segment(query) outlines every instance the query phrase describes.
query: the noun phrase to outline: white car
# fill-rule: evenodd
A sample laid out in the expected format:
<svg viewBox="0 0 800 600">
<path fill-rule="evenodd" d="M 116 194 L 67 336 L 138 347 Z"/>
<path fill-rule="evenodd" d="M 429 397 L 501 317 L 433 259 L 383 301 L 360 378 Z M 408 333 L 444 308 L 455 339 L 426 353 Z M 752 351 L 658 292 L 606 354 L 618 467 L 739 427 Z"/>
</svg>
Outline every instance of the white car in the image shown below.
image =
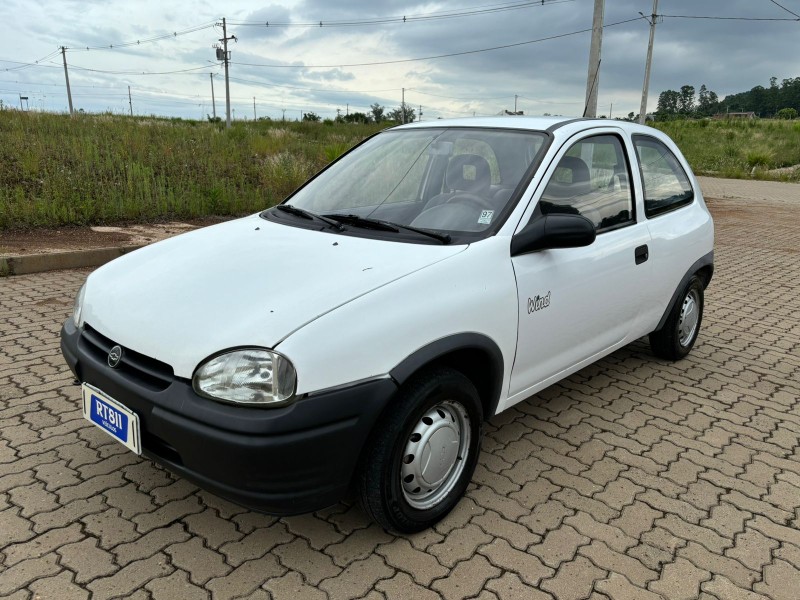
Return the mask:
<svg viewBox="0 0 800 600">
<path fill-rule="evenodd" d="M 367 512 L 382 526 L 400 532 L 420 531 L 438 521 L 458 503 L 470 480 L 479 455 L 483 421 L 648 333 L 654 354 L 674 361 L 688 354 L 697 339 L 703 310 L 703 293 L 713 273 L 713 224 L 694 176 L 675 144 L 656 129 L 610 120 L 500 117 L 417 123 L 387 130 L 366 140 L 309 181 L 282 204 L 255 215 L 185 234 L 128 254 L 91 273 L 76 299 L 74 314 L 62 327 L 62 352 L 82 386 L 84 416 L 123 444 L 223 497 L 275 515 L 312 511 L 340 500 L 353 488 Z"/>
</svg>

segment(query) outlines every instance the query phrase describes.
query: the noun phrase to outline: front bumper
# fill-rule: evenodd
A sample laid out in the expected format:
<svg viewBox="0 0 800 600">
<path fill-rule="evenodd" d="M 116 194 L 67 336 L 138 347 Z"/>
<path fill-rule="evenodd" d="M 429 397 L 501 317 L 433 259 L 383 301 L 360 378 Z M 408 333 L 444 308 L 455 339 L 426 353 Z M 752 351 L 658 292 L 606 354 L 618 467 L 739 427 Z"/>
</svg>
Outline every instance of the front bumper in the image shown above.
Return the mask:
<svg viewBox="0 0 800 600">
<path fill-rule="evenodd" d="M 339 501 L 346 494 L 366 440 L 379 415 L 397 389 L 393 379 L 379 379 L 337 390 L 306 396 L 287 406 L 276 408 L 253 408 L 220 403 L 200 397 L 193 390 L 190 381 L 172 376 L 164 386 L 155 386 L 125 370 L 110 368 L 97 347 L 88 342 L 69 318 L 61 330 L 61 349 L 66 361 L 78 380 L 95 386 L 140 415 L 143 454 L 203 488 L 244 506 L 275 515 L 299 514 L 319 509 Z"/>
</svg>

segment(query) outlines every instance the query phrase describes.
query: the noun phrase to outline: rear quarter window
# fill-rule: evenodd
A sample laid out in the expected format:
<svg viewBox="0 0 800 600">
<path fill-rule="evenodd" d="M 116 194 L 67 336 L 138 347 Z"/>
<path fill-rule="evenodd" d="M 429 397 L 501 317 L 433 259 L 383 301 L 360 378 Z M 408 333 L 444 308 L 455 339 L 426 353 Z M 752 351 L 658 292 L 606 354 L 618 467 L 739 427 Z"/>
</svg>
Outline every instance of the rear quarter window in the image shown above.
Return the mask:
<svg viewBox="0 0 800 600">
<path fill-rule="evenodd" d="M 694 192 L 687 175 L 675 156 L 663 143 L 654 138 L 643 136 L 634 136 L 633 140 L 637 154 L 644 192 L 645 216 L 651 218 L 682 207 L 691 204 L 694 198 Z"/>
</svg>

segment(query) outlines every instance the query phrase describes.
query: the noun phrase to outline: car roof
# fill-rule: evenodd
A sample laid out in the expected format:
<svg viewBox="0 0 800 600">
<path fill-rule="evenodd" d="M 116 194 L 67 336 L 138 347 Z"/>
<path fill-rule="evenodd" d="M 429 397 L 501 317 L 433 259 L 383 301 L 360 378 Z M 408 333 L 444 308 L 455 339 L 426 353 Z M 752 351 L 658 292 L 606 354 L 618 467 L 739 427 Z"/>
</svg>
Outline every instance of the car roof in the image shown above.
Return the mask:
<svg viewBox="0 0 800 600">
<path fill-rule="evenodd" d="M 558 132 L 568 135 L 581 131 L 598 127 L 618 127 L 631 133 L 648 133 L 652 135 L 655 130 L 649 127 L 623 120 L 570 117 L 492 116 L 494 117 L 472 117 L 449 119 L 440 119 L 422 122 L 416 122 L 399 126 L 392 129 L 411 129 L 431 127 L 457 127 L 517 129 L 535 131 L 549 131 L 564 130 Z"/>
</svg>

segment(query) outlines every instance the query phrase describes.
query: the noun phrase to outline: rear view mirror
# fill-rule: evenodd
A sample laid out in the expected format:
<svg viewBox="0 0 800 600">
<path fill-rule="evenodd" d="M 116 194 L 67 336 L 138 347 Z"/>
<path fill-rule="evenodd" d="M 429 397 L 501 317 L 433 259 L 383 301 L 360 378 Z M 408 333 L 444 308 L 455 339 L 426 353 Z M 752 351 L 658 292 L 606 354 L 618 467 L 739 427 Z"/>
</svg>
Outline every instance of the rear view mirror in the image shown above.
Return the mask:
<svg viewBox="0 0 800 600">
<path fill-rule="evenodd" d="M 596 237 L 596 231 L 593 223 L 584 216 L 569 214 L 550 214 L 535 217 L 516 235 L 511 240 L 511 256 L 515 256 L 549 249 L 582 247 L 591 245 Z"/>
</svg>

